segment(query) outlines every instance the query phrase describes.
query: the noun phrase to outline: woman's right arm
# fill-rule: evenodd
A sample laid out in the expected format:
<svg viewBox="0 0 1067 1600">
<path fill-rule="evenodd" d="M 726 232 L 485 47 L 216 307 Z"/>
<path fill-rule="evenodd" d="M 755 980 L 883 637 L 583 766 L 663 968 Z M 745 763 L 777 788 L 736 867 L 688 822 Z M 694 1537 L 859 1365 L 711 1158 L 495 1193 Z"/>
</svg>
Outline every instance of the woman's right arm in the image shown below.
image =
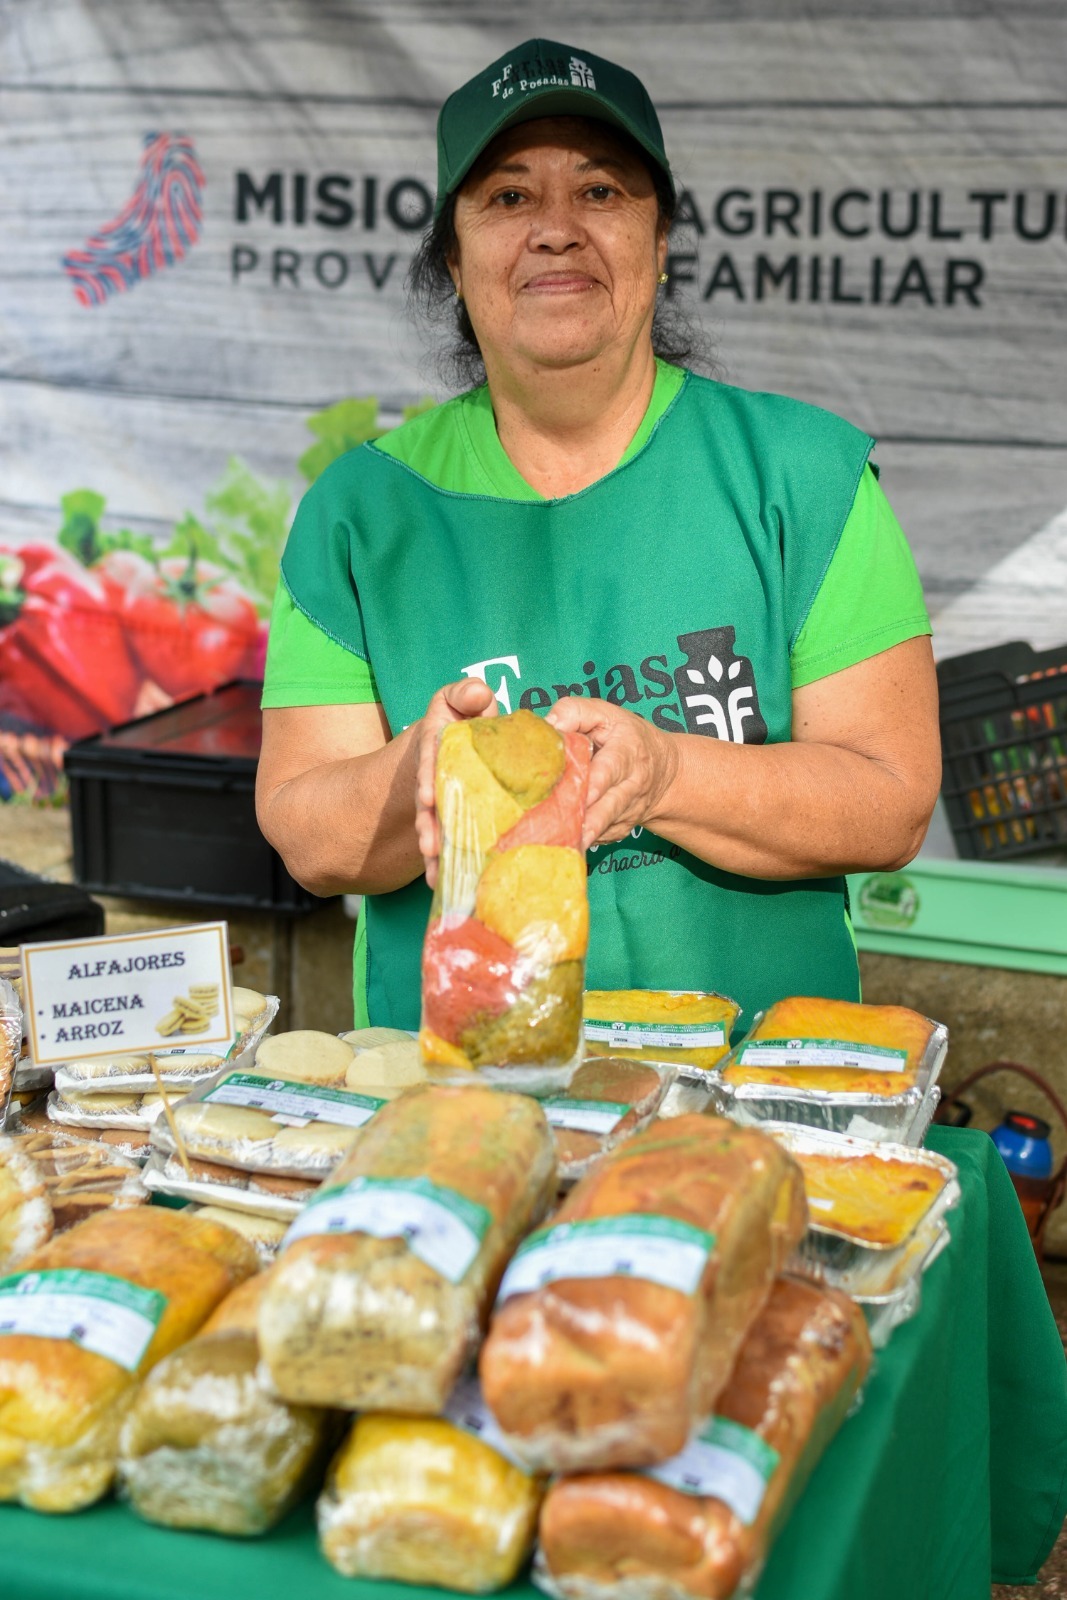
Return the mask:
<svg viewBox="0 0 1067 1600">
<path fill-rule="evenodd" d="M 436 834 L 433 816 L 433 756 L 440 730 L 451 721 L 496 714 L 494 697 L 482 682 L 470 678 L 437 691 L 423 717 L 393 737 L 380 703 L 265 708 L 256 793 L 258 825 L 296 880 L 315 895 L 347 893 L 378 894 L 401 888 L 423 874 L 426 863 L 416 833 L 417 779 L 419 783 L 420 826 L 427 855 L 435 854 Z"/>
</svg>

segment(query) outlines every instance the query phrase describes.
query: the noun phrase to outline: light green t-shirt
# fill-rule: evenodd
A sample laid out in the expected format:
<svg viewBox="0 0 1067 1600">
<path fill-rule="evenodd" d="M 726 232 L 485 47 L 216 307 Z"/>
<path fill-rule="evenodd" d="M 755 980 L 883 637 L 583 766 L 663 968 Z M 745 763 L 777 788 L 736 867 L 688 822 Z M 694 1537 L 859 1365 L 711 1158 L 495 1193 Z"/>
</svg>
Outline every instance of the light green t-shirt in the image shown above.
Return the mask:
<svg viewBox="0 0 1067 1600">
<path fill-rule="evenodd" d="M 870 466 L 864 471 L 838 544 L 791 653 L 792 687 L 800 688 L 931 630 L 915 565 L 900 526 Z M 378 440 L 377 448 L 412 467 L 438 489 L 523 501 L 543 498 L 518 472 L 499 441 L 487 387 L 482 386 L 436 408 Z M 263 707 L 377 703 L 373 666 L 331 638 L 297 609 L 283 584 L 279 585 L 272 612 Z M 680 368 L 659 361 L 653 395 L 640 426 L 620 461 L 620 466 L 640 450 L 679 389 L 685 373 Z"/>
</svg>

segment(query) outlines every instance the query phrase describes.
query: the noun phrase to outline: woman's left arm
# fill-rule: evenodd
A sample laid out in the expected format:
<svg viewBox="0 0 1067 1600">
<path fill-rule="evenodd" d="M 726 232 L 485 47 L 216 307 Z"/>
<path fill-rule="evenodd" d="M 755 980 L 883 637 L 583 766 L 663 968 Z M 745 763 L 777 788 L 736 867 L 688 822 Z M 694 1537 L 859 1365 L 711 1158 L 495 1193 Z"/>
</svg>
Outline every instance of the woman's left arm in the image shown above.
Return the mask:
<svg viewBox="0 0 1067 1600">
<path fill-rule="evenodd" d="M 936 677 L 929 637 L 912 638 L 864 661 L 794 691 L 792 742 L 766 745 L 733 744 L 704 736 L 663 732 L 635 714 L 606 702 L 567 697 L 554 706 L 547 719 L 560 729 L 586 732 L 594 744 L 584 845 L 616 841 L 640 825 L 724 871 L 768 880 L 813 877 L 863 870 L 895 870 L 911 860 L 923 841 L 938 793 L 941 769 Z"/>
</svg>

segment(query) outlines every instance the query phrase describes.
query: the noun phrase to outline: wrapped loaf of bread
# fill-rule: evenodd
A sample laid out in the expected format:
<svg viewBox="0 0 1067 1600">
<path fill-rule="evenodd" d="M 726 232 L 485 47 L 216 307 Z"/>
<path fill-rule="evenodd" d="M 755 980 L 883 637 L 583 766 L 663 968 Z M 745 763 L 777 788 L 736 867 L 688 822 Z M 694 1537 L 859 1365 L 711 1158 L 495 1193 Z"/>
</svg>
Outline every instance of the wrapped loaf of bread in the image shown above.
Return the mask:
<svg viewBox="0 0 1067 1600">
<path fill-rule="evenodd" d="M 666 1061 L 699 1073 L 709 1072 L 730 1050 L 730 1033 L 741 1011 L 734 1001 L 711 992 L 676 992 L 661 990 L 627 990 L 607 991 L 587 990 L 584 999 L 584 1034 L 588 1049 L 632 1059 Z"/>
<path fill-rule="evenodd" d="M 66 1512 L 92 1504 L 108 1490 L 114 1474 L 120 1428 L 142 1377 L 164 1356 L 191 1337 L 230 1290 L 257 1270 L 254 1249 L 229 1229 L 163 1209 L 142 1207 L 127 1211 L 105 1210 L 57 1237 L 23 1262 L 20 1271 L 0 1280 L 0 1501 L 16 1500 L 38 1511 Z"/>
<path fill-rule="evenodd" d="M 575 1058 L 581 1044 L 581 999 L 588 932 L 588 902 L 581 840 L 590 752 L 585 735 L 562 734 L 531 712 L 522 710 L 510 715 L 454 723 L 443 730 L 437 755 L 436 805 L 441 837 L 438 880 L 424 947 L 421 1044 L 426 1062 L 451 1068 L 563 1068 Z M 522 1083 L 541 1081 L 528 1072 Z"/>
<path fill-rule="evenodd" d="M 333 1431 L 333 1416 L 327 1411 L 285 1404 L 270 1394 L 257 1379 L 258 1353 L 256 1317 L 268 1274 L 262 1272 L 236 1288 L 219 1306 L 194 1339 L 159 1362 L 143 1383 L 121 1432 L 118 1489 L 144 1519 L 169 1527 L 203 1529 L 233 1536 L 255 1536 L 268 1530 L 311 1488 Z"/>
<path fill-rule="evenodd" d="M 677 1454 L 693 1429 L 711 1413 L 745 1336 L 767 1298 L 772 1282 L 805 1230 L 806 1210 L 801 1170 L 771 1138 L 713 1117 L 687 1116 L 654 1125 L 604 1157 L 572 1191 L 548 1226 L 525 1241 L 506 1272 L 479 1365 L 484 1395 L 510 1443 L 528 1464 L 540 1470 L 581 1471 L 610 1466 L 645 1466 Z"/>
<path fill-rule="evenodd" d="M 481 1400 L 476 1382 L 464 1382 L 453 1395 L 443 1418 L 415 1418 L 381 1413 L 358 1418 L 334 1460 L 317 1511 L 321 1545 L 326 1558 L 342 1575 L 436 1586 L 471 1593 L 488 1593 L 512 1583 L 532 1549 L 544 1486 L 503 1453 L 493 1420 Z"/>
<path fill-rule="evenodd" d="M 784 1278 L 777 1280 L 766 1306 L 748 1336 L 713 1420 L 681 1455 L 644 1474 L 618 1473 L 560 1479 L 549 1492 L 542 1511 L 536 1581 L 559 1600 L 724 1600 L 752 1584 L 777 1531 L 864 1381 L 872 1355 L 863 1313 L 838 1291 Z"/>
<path fill-rule="evenodd" d="M 900 1006 L 878 1006 L 814 997 L 792 997 L 769 1006 L 733 1053 L 721 1072 L 725 1084 L 774 1086 L 792 1091 L 895 1097 L 919 1084 L 925 1089 L 931 1066 L 927 1053 L 939 1025 L 911 1010 Z"/>
<path fill-rule="evenodd" d="M 358 1143 L 294 1224 L 260 1307 L 259 1334 L 263 1356 L 279 1394 L 294 1402 L 418 1413 L 440 1412 L 479 1339 L 504 1265 L 524 1233 L 543 1216 L 556 1190 L 554 1146 L 543 1112 L 535 1100 L 474 1085 L 466 1088 L 419 1086 L 384 1106 L 367 1125 Z"/>
</svg>

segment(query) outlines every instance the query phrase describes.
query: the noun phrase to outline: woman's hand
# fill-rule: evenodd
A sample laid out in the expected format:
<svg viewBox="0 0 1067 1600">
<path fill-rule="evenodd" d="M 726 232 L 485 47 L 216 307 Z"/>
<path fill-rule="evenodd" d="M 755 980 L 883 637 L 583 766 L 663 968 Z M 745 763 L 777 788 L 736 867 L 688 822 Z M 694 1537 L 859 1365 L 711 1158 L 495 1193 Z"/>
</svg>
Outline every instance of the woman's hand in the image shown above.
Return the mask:
<svg viewBox="0 0 1067 1600">
<path fill-rule="evenodd" d="M 623 839 L 634 827 L 650 825 L 676 774 L 678 761 L 677 741 L 637 715 L 607 701 L 570 697 L 558 701 L 545 719 L 562 732 L 577 731 L 587 735 L 593 744 L 582 849 Z"/>
<path fill-rule="evenodd" d="M 497 704 L 491 690 L 480 679 L 466 678 L 444 686 L 434 694 L 420 725 L 417 763 L 415 824 L 417 841 L 425 862 L 425 876 L 431 890 L 436 884 L 440 837 L 435 805 L 435 771 L 437 746 L 441 732 L 448 724 L 477 717 L 497 716 Z"/>
</svg>

